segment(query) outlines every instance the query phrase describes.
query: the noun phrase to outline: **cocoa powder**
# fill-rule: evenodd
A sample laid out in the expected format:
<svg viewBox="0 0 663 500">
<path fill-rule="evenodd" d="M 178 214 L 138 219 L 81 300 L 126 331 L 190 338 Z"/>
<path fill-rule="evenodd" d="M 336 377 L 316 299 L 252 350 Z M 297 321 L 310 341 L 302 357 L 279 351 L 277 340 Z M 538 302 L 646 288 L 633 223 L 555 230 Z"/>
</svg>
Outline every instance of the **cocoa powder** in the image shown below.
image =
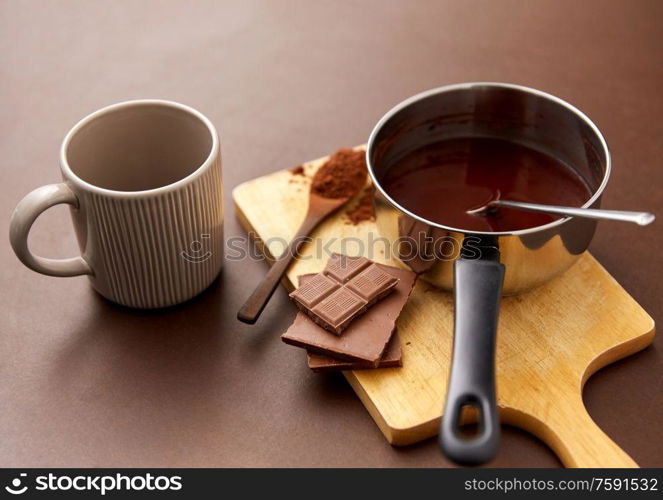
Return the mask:
<svg viewBox="0 0 663 500">
<path fill-rule="evenodd" d="M 319 168 L 312 180 L 311 188 L 311 192 L 323 197 L 336 199 L 343 198 L 350 198 L 359 192 L 366 182 L 367 172 L 364 151 L 356 151 L 347 148 L 343 148 L 333 154 L 323 166 Z"/>
<path fill-rule="evenodd" d="M 346 212 L 348 219 L 348 223 L 355 225 L 357 225 L 365 221 L 371 221 L 375 220 L 375 210 L 373 201 L 374 193 L 374 187 L 370 185 L 363 193 L 359 199 L 356 206 Z"/>
<path fill-rule="evenodd" d="M 291 169 L 290 172 L 294 175 L 306 176 L 305 175 L 305 170 L 302 164 Z"/>
</svg>

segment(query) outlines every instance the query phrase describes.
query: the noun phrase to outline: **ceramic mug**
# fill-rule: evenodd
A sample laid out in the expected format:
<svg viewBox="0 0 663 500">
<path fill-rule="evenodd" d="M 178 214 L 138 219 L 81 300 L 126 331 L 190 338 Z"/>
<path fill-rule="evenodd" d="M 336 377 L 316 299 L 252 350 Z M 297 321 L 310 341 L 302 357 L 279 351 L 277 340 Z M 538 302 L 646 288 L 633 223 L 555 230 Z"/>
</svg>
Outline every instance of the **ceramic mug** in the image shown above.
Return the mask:
<svg viewBox="0 0 663 500">
<path fill-rule="evenodd" d="M 138 308 L 156 308 L 169 306 L 189 300 L 209 286 L 221 270 L 223 258 L 223 196 L 219 139 L 213 124 L 202 113 L 182 104 L 161 100 L 135 100 L 112 105 L 90 114 L 75 125 L 64 139 L 60 154 L 60 166 L 63 182 L 44 186 L 32 191 L 19 202 L 12 216 L 10 227 L 10 242 L 17 256 L 29 268 L 43 274 L 62 277 L 88 275 L 93 287 L 103 296 L 122 305 Z M 70 205 L 70 211 L 81 254 L 70 259 L 51 259 L 34 255 L 28 247 L 28 234 L 36 218 L 49 207 L 64 203 Z"/>
</svg>

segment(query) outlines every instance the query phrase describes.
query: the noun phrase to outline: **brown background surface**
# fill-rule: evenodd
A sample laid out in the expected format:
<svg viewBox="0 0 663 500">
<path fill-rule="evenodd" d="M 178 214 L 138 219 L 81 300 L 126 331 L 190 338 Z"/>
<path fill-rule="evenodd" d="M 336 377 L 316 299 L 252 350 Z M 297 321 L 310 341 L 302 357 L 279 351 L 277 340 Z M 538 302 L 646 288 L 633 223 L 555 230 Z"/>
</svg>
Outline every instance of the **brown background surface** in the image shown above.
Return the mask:
<svg viewBox="0 0 663 500">
<path fill-rule="evenodd" d="M 390 106 L 418 91 L 453 82 L 480 80 L 509 81 L 547 90 L 582 108 L 603 129 L 614 155 L 614 175 L 604 197 L 605 207 L 650 210 L 663 217 L 663 91 L 663 1 L 418 1 L 110 2 L 12 2 L 0 2 L 0 145 L 1 159 L 0 277 L 0 466 L 448 466 L 432 440 L 403 449 L 390 447 L 341 375 L 315 375 L 307 370 L 303 353 L 278 339 L 296 312 L 280 289 L 257 326 L 251 327 L 236 322 L 234 313 L 267 268 L 260 262 L 230 263 L 210 290 L 190 303 L 167 311 L 143 313 L 118 308 L 93 293 L 85 278 L 54 279 L 29 271 L 14 257 L 6 238 L 10 212 L 22 196 L 39 185 L 59 181 L 57 158 L 60 140 L 77 120 L 99 107 L 130 98 L 157 97 L 185 102 L 205 112 L 220 129 L 227 201 L 227 236 L 242 236 L 228 193 L 240 182 L 365 141 L 373 124 Z M 663 466 L 663 363 L 659 344 L 596 374 L 587 384 L 584 400 L 597 423 L 642 466 Z M 590 250 L 657 321 L 663 314 L 660 250 L 663 244 L 660 221 L 647 228 L 602 223 Z M 42 254 L 61 258 L 77 252 L 66 208 L 56 207 L 40 218 L 33 231 L 32 247 Z M 556 458 L 539 440 L 507 427 L 495 466 L 559 466 Z"/>
</svg>

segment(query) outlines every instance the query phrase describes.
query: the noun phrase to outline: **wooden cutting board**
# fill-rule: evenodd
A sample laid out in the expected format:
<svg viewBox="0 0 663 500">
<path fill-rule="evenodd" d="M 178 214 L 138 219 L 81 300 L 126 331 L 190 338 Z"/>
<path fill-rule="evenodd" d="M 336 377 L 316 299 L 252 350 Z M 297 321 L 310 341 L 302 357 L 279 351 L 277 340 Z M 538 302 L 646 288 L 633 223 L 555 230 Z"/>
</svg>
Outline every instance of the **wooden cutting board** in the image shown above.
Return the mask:
<svg viewBox="0 0 663 500">
<path fill-rule="evenodd" d="M 587 412 L 582 399 L 583 384 L 599 368 L 651 345 L 655 332 L 654 321 L 588 252 L 561 277 L 528 293 L 504 298 L 502 302 L 497 343 L 497 397 L 502 421 L 531 432 L 549 445 L 567 467 L 637 467 L 636 463 L 595 424 Z M 453 305 L 451 294 L 436 289 L 419 280 L 397 324 L 403 347 L 403 368 L 343 372 L 389 442 L 394 445 L 408 445 L 436 435 L 445 397 L 452 345 Z M 279 255 L 304 218 L 311 175 L 326 159 L 322 158 L 305 164 L 305 176 L 282 171 L 244 183 L 232 191 L 237 213 L 248 232 L 253 232 L 268 257 Z M 313 236 L 320 239 L 328 251 L 356 254 L 358 241 L 366 242 L 379 236 L 373 222 L 350 225 L 344 211 L 321 224 Z M 321 271 L 327 257 L 315 257 L 315 245 L 307 244 L 303 251 L 304 257 L 291 266 L 283 284 L 291 290 L 298 275 Z M 394 265 L 390 260 L 373 256 L 374 260 Z"/>
</svg>

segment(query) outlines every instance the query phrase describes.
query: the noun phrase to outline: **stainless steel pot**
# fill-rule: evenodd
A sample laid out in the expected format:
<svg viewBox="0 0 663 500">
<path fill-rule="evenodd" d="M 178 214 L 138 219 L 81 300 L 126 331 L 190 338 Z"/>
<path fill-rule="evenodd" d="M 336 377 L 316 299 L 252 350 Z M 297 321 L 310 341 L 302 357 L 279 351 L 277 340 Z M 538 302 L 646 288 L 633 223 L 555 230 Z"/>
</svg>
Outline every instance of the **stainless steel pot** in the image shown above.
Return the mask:
<svg viewBox="0 0 663 500">
<path fill-rule="evenodd" d="M 575 169 L 586 182 L 593 194 L 582 207 L 599 207 L 601 195 L 610 176 L 610 157 L 606 142 L 598 129 L 585 114 L 561 99 L 537 90 L 511 84 L 478 82 L 453 85 L 433 89 L 411 97 L 391 109 L 376 125 L 370 136 L 366 153 L 369 173 L 376 188 L 376 216 L 380 235 L 398 243 L 400 259 L 427 281 L 442 288 L 455 291 L 455 321 L 453 356 L 445 409 L 440 435 L 441 448 L 450 458 L 460 463 L 475 464 L 485 462 L 495 455 L 499 442 L 499 423 L 495 399 L 494 366 L 495 337 L 500 296 L 525 291 L 551 279 L 567 270 L 589 246 L 597 221 L 578 218 L 564 218 L 539 227 L 509 232 L 478 232 L 449 227 L 426 220 L 394 201 L 380 184 L 384 173 L 405 154 L 436 141 L 457 137 L 491 137 L 513 141 L 552 155 Z M 474 438 L 463 437 L 460 431 L 461 412 L 466 405 L 478 410 L 479 430 Z"/>
</svg>

